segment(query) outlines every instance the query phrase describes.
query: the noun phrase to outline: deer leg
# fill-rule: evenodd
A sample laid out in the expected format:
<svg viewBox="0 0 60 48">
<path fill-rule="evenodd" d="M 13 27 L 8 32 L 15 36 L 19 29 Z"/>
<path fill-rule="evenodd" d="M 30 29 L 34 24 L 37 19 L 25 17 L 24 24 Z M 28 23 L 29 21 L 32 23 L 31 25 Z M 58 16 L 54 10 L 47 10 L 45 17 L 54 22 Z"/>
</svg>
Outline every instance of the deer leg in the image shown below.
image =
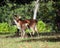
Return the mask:
<svg viewBox="0 0 60 48">
<path fill-rule="evenodd" d="M 32 38 L 32 33 L 30 31 L 29 33 Z"/>
<path fill-rule="evenodd" d="M 34 27 L 31 27 L 31 29 L 33 33 L 34 36 L 35 31 Z"/>
<path fill-rule="evenodd" d="M 21 39 L 23 36 L 23 31 L 21 29 Z"/>
<path fill-rule="evenodd" d="M 23 37 L 25 37 L 25 30 L 23 30 Z"/>
<path fill-rule="evenodd" d="M 24 38 L 25 36 L 25 31 L 23 29 L 21 32 L 21 38 Z"/>
<path fill-rule="evenodd" d="M 38 35 L 39 37 L 39 35 L 36 25 L 35 28 L 35 33 L 36 31 Z"/>
<path fill-rule="evenodd" d="M 23 37 L 23 29 L 22 28 L 20 29 L 21 35 L 20 33 L 22 39 Z"/>
</svg>

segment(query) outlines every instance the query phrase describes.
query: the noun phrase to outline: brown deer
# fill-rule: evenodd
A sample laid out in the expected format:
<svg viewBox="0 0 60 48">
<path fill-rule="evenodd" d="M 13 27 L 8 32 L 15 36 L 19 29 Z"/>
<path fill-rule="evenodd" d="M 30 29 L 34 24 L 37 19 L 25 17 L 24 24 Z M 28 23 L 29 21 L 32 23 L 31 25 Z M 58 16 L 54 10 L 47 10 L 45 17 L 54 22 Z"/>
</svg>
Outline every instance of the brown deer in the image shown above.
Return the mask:
<svg viewBox="0 0 60 48">
<path fill-rule="evenodd" d="M 31 19 L 21 20 L 21 16 L 18 17 L 18 15 L 14 15 L 14 20 L 17 26 L 21 31 L 21 37 L 24 37 L 25 35 L 25 30 L 28 28 L 32 30 L 33 34 L 33 36 L 36 31 L 38 33 L 36 25 L 37 25 L 37 20 L 33 19 Z M 31 33 L 30 34 L 31 36 Z"/>
</svg>

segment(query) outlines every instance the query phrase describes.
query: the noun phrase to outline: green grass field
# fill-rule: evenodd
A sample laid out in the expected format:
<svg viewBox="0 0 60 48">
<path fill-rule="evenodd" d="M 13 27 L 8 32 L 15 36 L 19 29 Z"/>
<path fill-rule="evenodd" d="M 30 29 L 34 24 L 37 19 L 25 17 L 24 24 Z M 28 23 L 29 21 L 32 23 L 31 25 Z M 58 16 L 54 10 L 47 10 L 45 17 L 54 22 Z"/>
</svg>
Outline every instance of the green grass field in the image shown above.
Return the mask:
<svg viewBox="0 0 60 48">
<path fill-rule="evenodd" d="M 60 43 L 59 38 L 60 36 L 54 36 L 56 35 L 52 36 L 44 36 L 36 37 L 30 38 L 32 37 L 28 38 L 22 39 L 19 37 L 5 37 L 8 35 L 0 35 L 0 48 L 60 48 Z"/>
</svg>

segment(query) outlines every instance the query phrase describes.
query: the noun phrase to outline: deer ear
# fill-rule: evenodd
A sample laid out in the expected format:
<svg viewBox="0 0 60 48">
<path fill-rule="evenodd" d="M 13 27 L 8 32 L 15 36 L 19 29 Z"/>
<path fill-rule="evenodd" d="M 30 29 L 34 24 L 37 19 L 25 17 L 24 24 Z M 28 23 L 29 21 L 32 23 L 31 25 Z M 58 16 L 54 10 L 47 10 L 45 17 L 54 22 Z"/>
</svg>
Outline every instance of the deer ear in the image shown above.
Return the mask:
<svg viewBox="0 0 60 48">
<path fill-rule="evenodd" d="M 17 17 L 17 15 L 14 15 L 14 17 Z"/>
<path fill-rule="evenodd" d="M 21 16 L 18 17 L 21 18 Z"/>
</svg>

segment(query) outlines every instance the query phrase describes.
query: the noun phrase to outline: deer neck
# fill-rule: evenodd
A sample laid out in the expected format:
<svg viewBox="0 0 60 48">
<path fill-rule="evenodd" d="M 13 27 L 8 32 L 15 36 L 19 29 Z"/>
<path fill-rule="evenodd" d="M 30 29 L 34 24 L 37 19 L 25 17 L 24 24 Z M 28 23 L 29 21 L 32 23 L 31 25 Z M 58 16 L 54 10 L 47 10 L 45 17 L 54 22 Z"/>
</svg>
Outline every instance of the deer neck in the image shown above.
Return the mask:
<svg viewBox="0 0 60 48">
<path fill-rule="evenodd" d="M 14 19 L 14 21 L 18 29 L 22 29 L 20 27 L 20 25 L 18 21 Z"/>
</svg>

